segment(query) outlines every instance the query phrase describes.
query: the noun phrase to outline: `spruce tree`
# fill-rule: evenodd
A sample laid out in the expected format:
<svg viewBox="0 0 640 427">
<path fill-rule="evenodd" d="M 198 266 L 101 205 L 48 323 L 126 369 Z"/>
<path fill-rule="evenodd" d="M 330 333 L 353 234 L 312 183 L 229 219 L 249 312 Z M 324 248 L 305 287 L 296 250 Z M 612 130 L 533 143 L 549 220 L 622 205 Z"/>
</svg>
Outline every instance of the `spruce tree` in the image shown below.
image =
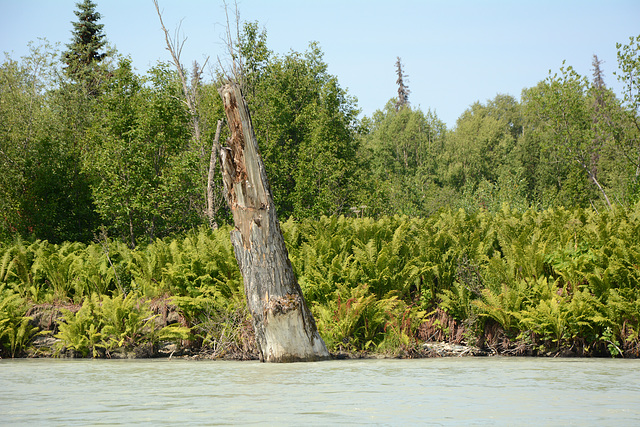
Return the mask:
<svg viewBox="0 0 640 427">
<path fill-rule="evenodd" d="M 99 51 L 106 45 L 105 35 L 102 33 L 103 25 L 98 23 L 101 16 L 96 10 L 96 4 L 89 0 L 85 0 L 81 3 L 76 4 L 78 9 L 74 12 L 78 18 L 78 22 L 73 22 L 72 42 L 67 45 L 68 50 L 63 55 L 63 60 L 65 64 L 65 73 L 75 81 L 88 84 L 88 89 L 92 89 L 95 80 L 93 75 L 95 70 L 95 66 L 101 62 L 107 55 Z"/>
<path fill-rule="evenodd" d="M 404 106 L 409 104 L 409 99 L 410 90 L 403 80 L 408 76 L 403 73 L 401 58 L 397 56 L 396 67 L 396 72 L 398 77 L 396 82 L 398 85 L 398 99 L 396 103 L 396 111 L 397 111 Z"/>
</svg>

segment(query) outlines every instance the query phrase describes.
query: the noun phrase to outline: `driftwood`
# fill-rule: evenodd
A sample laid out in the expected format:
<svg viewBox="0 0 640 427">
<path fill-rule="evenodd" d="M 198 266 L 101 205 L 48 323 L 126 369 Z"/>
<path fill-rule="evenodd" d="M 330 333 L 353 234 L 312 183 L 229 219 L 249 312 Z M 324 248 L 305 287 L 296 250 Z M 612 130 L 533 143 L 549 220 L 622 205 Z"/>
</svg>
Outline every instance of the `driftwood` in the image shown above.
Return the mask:
<svg viewBox="0 0 640 427">
<path fill-rule="evenodd" d="M 243 277 L 248 306 L 253 318 L 257 345 L 261 361 L 272 362 L 310 361 L 329 358 L 329 354 L 323 341 L 318 333 L 315 321 L 305 302 L 299 285 L 294 275 L 277 217 L 264 166 L 259 151 L 248 108 L 237 83 L 229 83 L 218 89 L 222 98 L 230 133 L 227 145 L 220 150 L 225 197 L 233 215 L 235 228 L 230 234 L 235 254 Z"/>
</svg>

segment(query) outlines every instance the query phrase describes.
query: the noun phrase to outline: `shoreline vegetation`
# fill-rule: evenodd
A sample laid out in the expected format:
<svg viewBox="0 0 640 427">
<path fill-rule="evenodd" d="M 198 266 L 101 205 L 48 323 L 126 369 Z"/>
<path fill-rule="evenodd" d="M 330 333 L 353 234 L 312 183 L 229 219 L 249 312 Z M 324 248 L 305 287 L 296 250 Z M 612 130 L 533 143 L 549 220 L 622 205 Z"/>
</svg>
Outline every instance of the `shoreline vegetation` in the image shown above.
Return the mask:
<svg viewBox="0 0 640 427">
<path fill-rule="evenodd" d="M 468 106 L 450 130 L 434 111 L 411 105 L 401 58 L 396 61 L 398 94 L 370 117 L 361 117 L 357 101 L 330 72 L 319 43 L 311 42 L 305 51 L 280 54 L 269 49 L 267 31 L 257 22 L 236 22 L 236 30 L 226 29 L 232 70 L 213 66 L 210 80 L 203 75 L 206 63 L 185 70 L 179 56 L 182 40 L 164 37 L 173 61 L 159 62 L 142 74 L 108 42 L 96 2 L 77 2 L 70 43 L 60 48 L 43 40 L 30 44 L 28 56 L 13 60 L 8 53 L 0 65 L 0 357 L 193 357 L 249 359 L 257 356 L 241 275 L 229 240 L 232 214 L 224 199 L 220 159 L 231 131 L 218 90 L 231 74 L 239 77 L 279 219 L 281 225 L 292 266 L 322 339 L 335 357 L 422 357 L 458 354 L 533 356 L 640 357 L 640 34 L 617 44 L 617 71 L 601 69 L 602 61 L 593 55 L 593 79 L 565 64 L 516 98 L 506 94 Z M 603 76 L 613 74 L 621 85 L 620 95 L 607 87 Z"/>
<path fill-rule="evenodd" d="M 444 210 L 427 218 L 393 217 L 371 218 L 323 217 L 319 220 L 285 221 L 282 226 L 291 262 L 320 333 L 334 358 L 388 357 L 408 358 L 479 355 L 605 357 L 637 358 L 640 353 L 640 203 L 631 208 L 600 212 L 588 209 L 511 210 L 506 204 L 500 212 Z M 213 231 L 203 228 L 132 249 L 121 242 L 104 237 L 91 244 L 20 240 L 0 245 L 0 357 L 74 357 L 119 358 L 169 357 L 246 360 L 257 358 L 251 321 L 246 306 L 241 278 L 229 239 L 230 226 Z"/>
</svg>

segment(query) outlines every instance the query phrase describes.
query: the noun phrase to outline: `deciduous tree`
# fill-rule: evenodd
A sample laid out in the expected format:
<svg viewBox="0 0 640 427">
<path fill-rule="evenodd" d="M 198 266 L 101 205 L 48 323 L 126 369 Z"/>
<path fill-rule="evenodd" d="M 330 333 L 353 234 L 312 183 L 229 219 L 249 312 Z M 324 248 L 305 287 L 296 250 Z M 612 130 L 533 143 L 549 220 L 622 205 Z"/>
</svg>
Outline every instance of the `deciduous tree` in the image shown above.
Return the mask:
<svg viewBox="0 0 640 427">
<path fill-rule="evenodd" d="M 150 240 L 177 231 L 187 230 L 199 223 L 202 194 L 195 182 L 198 162 L 197 153 L 186 149 L 190 139 L 188 110 L 180 100 L 179 81 L 166 65 L 159 65 L 151 69 L 147 78 L 141 78 L 132 71 L 130 61 L 122 59 L 101 99 L 100 119 L 91 130 L 90 139 L 92 149 L 87 151 L 85 165 L 94 178 L 93 191 L 97 210 L 105 224 L 110 227 L 112 232 L 127 240 L 131 246 L 135 247 L 139 238 L 144 237 Z"/>
<path fill-rule="evenodd" d="M 385 109 L 376 111 L 369 126 L 369 133 L 361 137 L 362 145 L 358 155 L 363 161 L 363 166 L 369 168 L 370 174 L 362 178 L 367 191 L 361 193 L 361 204 L 368 207 L 368 213 L 402 214 L 419 215 L 437 208 L 437 201 L 430 200 L 437 197 L 439 192 L 436 175 L 437 169 L 437 159 L 442 155 L 447 127 L 429 110 L 426 115 L 419 109 L 414 109 L 407 105 L 397 111 L 394 100 L 390 100 Z"/>
<path fill-rule="evenodd" d="M 355 136 L 358 111 L 354 100 L 339 84 L 336 78 L 328 73 L 321 48 L 313 42 L 305 53 L 293 52 L 281 57 L 272 55 L 266 47 L 266 32 L 259 33 L 256 25 L 247 24 L 240 38 L 239 52 L 251 53 L 243 61 L 245 94 L 250 107 L 256 133 L 269 177 L 279 215 L 283 217 L 295 216 L 299 218 L 348 212 L 354 201 L 354 174 L 357 168 L 356 155 L 357 142 Z"/>
<path fill-rule="evenodd" d="M 626 110 L 625 114 L 620 119 L 626 124 L 624 140 L 621 145 L 621 153 L 634 168 L 632 186 L 632 199 L 637 201 L 640 197 L 640 35 L 629 38 L 629 44 L 617 43 L 617 55 L 619 71 L 616 74 L 618 78 L 624 85 L 623 100 Z"/>
<path fill-rule="evenodd" d="M 546 150 L 554 150 L 562 161 L 576 163 L 581 167 L 600 194 L 607 206 L 612 207 L 606 190 L 599 180 L 597 173 L 597 154 L 602 149 L 603 141 L 597 137 L 599 132 L 597 124 L 594 120 L 594 108 L 592 87 L 587 80 L 581 76 L 570 66 L 560 68 L 561 74 L 550 76 L 535 89 L 526 92 L 527 104 L 538 118 L 543 129 L 548 129 L 550 138 L 545 146 Z"/>
</svg>

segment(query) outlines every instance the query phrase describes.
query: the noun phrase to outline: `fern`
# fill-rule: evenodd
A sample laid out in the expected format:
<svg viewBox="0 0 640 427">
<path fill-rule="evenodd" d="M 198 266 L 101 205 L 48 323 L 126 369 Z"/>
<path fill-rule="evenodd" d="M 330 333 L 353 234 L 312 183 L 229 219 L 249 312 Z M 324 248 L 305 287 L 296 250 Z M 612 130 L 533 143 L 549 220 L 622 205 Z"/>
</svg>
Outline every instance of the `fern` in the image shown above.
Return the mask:
<svg viewBox="0 0 640 427">
<path fill-rule="evenodd" d="M 86 358 L 90 352 L 93 358 L 99 356 L 99 349 L 104 347 L 100 330 L 104 324 L 98 313 L 100 301 L 98 295 L 93 295 L 92 297 L 85 300 L 80 310 L 75 313 L 67 309 L 62 310 L 63 321 L 59 325 L 59 332 L 54 336 L 60 340 L 56 345 L 58 354 L 67 349 L 74 350 Z"/>
<path fill-rule="evenodd" d="M 26 310 L 24 299 L 17 294 L 5 288 L 5 285 L 0 285 L 0 350 L 4 350 L 12 358 L 24 351 L 38 331 L 36 327 L 31 324 L 31 318 L 24 316 Z"/>
<path fill-rule="evenodd" d="M 568 319 L 568 310 L 560 297 L 554 295 L 553 299 L 540 301 L 539 303 L 520 313 L 520 320 L 523 331 L 531 331 L 543 337 L 543 339 L 552 341 L 556 346 L 556 348 L 560 347 L 563 339 L 567 337 Z"/>
<path fill-rule="evenodd" d="M 63 322 L 59 324 L 59 333 L 55 336 L 60 339 L 58 346 L 58 353 L 66 349 L 71 349 L 85 356 L 99 357 L 104 351 L 108 352 L 121 347 L 129 350 L 148 342 L 153 342 L 156 337 L 154 318 L 146 302 L 133 293 L 126 295 L 119 295 L 112 298 L 107 296 L 100 297 L 94 294 L 91 298 L 86 299 L 78 312 L 74 313 L 69 310 L 63 310 Z"/>
<path fill-rule="evenodd" d="M 515 211 L 506 207 L 492 214 L 486 211 L 443 210 L 427 218 L 388 217 L 370 218 L 323 217 L 317 220 L 287 221 L 282 226 L 291 261 L 306 299 L 316 313 L 325 337 L 335 347 L 379 349 L 405 345 L 412 332 L 405 318 L 420 319 L 420 312 L 440 308 L 475 331 L 481 331 L 486 319 L 492 319 L 512 335 L 529 333 L 535 343 L 543 346 L 580 345 L 599 355 L 613 342 L 624 352 L 637 351 L 640 328 L 639 286 L 640 280 L 640 203 L 632 209 L 598 213 L 588 209 L 563 209 Z M 4 286 L 3 296 L 22 305 L 10 323 L 6 315 L 1 322 L 3 330 L 19 330 L 27 304 L 68 299 L 84 305 L 79 313 L 67 314 L 60 330 L 69 346 L 89 356 L 122 346 L 153 341 L 160 333 L 151 323 L 144 300 L 171 296 L 199 339 L 215 347 L 231 336 L 231 328 L 246 328 L 246 319 L 240 313 L 245 307 L 243 284 L 229 238 L 229 226 L 216 231 L 200 228 L 176 237 L 156 241 L 132 250 L 121 242 L 104 238 L 100 244 L 65 243 L 56 246 L 39 240 L 28 244 L 19 239 L 0 248 L 0 286 Z M 187 331 L 173 327 L 165 336 L 184 337 Z M 6 352 L 11 352 L 8 333 L 4 333 L 2 342 Z M 24 337 L 30 335 L 24 322 Z"/>
</svg>

